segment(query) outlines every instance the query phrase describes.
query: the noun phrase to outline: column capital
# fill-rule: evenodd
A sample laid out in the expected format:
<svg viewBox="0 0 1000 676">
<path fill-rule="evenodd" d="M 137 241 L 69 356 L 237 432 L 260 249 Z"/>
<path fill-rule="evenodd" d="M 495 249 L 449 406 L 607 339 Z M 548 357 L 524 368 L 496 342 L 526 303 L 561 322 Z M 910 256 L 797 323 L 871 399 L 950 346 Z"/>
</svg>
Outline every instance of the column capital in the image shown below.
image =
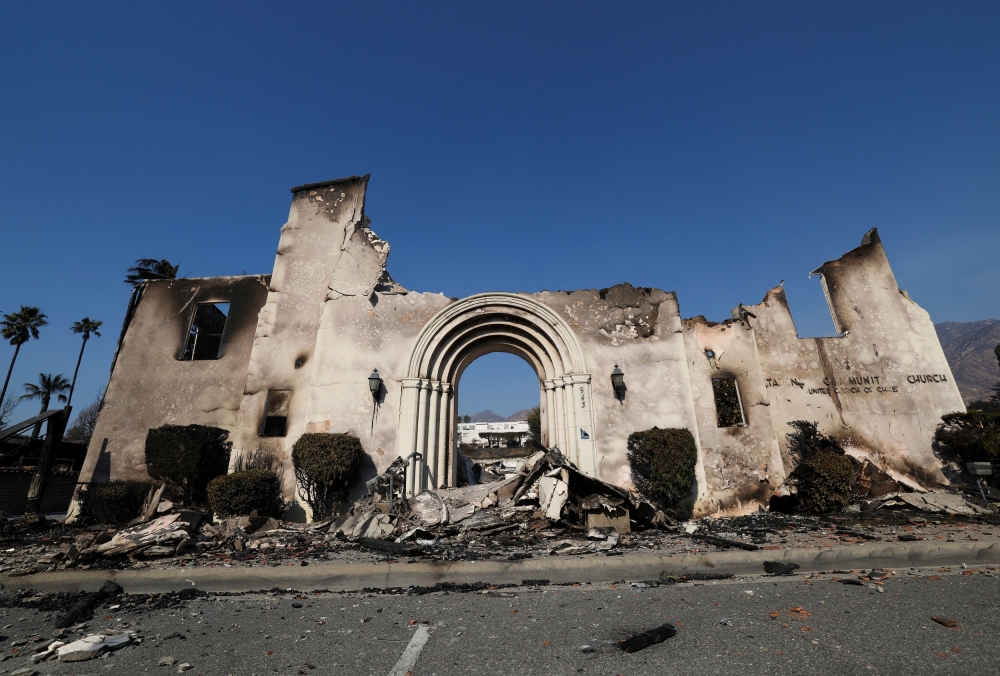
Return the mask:
<svg viewBox="0 0 1000 676">
<path fill-rule="evenodd" d="M 443 384 L 438 381 L 431 381 L 429 387 L 433 392 L 439 392 L 443 391 Z"/>
<path fill-rule="evenodd" d="M 587 384 L 591 383 L 591 374 L 571 374 L 565 377 L 569 382 L 574 383 L 582 383 Z"/>
<path fill-rule="evenodd" d="M 401 378 L 401 384 L 402 388 L 419 388 L 422 381 L 422 379 L 418 378 Z"/>
<path fill-rule="evenodd" d="M 441 382 L 441 390 L 445 393 L 449 393 L 452 391 L 452 387 L 450 383 L 445 382 Z"/>
<path fill-rule="evenodd" d="M 547 390 L 554 390 L 556 386 L 555 380 L 543 380 L 542 383 L 546 391 Z"/>
</svg>

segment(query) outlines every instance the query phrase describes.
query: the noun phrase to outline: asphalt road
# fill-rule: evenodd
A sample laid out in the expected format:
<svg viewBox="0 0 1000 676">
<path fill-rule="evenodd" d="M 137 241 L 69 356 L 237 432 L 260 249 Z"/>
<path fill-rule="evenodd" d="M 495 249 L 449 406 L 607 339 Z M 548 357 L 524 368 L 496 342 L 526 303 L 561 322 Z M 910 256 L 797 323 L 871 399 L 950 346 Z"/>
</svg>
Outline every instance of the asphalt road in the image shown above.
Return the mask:
<svg viewBox="0 0 1000 676">
<path fill-rule="evenodd" d="M 956 572 L 921 571 L 940 578 L 899 576 L 885 580 L 882 593 L 869 586 L 846 585 L 831 579 L 761 578 L 637 588 L 628 584 L 507 590 L 403 596 L 332 593 L 308 596 L 256 594 L 195 599 L 181 609 L 133 612 L 99 609 L 87 632 L 105 627 L 133 626 L 144 639 L 102 659 L 73 663 L 44 662 L 36 666 L 41 674 L 174 674 L 177 666 L 156 666 L 161 657 L 170 656 L 194 666 L 187 675 L 329 674 L 394 676 L 544 674 L 659 675 L 782 674 L 996 674 L 1000 668 L 1000 583 L 996 573 L 963 575 Z M 11 642 L 32 633 L 52 634 L 53 614 L 21 609 L 0 609 L 0 634 L 9 637 L 0 646 L 9 655 Z M 668 622 L 676 626 L 677 636 L 630 655 L 620 651 L 616 643 L 629 634 Z M 0 673 L 10 673 L 29 664 L 23 656 L 0 662 Z M 950 629 L 930 619 L 933 615 L 957 620 L 958 626 Z"/>
</svg>

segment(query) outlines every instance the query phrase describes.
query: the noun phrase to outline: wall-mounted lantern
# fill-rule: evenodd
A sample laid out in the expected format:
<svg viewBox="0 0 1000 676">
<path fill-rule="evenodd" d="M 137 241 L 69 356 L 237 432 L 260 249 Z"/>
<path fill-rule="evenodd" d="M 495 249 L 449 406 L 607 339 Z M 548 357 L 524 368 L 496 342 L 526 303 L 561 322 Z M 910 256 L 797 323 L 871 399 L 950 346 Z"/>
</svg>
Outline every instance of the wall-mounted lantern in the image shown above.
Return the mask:
<svg viewBox="0 0 1000 676">
<path fill-rule="evenodd" d="M 368 378 L 369 388 L 373 398 L 373 413 L 371 427 L 371 432 L 373 435 L 374 425 L 377 417 L 377 413 L 379 406 L 379 398 L 382 387 L 382 380 L 376 368 L 373 371 Z"/>
<path fill-rule="evenodd" d="M 624 380 L 624 374 L 617 363 L 616 363 L 611 375 L 612 386 L 615 394 L 616 399 L 623 403 L 625 396 L 626 388 Z"/>
<path fill-rule="evenodd" d="M 382 380 L 376 367 L 368 378 L 369 388 L 374 400 L 377 399 L 382 385 Z"/>
</svg>

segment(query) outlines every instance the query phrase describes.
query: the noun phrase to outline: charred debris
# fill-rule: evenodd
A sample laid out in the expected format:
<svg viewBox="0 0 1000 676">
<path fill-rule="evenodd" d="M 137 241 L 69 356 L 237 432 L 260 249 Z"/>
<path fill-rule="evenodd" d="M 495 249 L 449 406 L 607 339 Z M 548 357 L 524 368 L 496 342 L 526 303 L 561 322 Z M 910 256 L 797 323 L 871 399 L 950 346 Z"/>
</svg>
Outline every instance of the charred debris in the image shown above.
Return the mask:
<svg viewBox="0 0 1000 676">
<path fill-rule="evenodd" d="M 735 517 L 710 518 L 679 522 L 639 494 L 586 476 L 557 450 L 540 450 L 525 458 L 516 472 L 496 465 L 481 469 L 483 483 L 427 491 L 405 498 L 405 463 L 399 459 L 367 483 L 367 494 L 333 518 L 309 524 L 291 523 L 254 514 L 214 520 L 209 510 L 164 500 L 165 484 L 151 487 L 139 517 L 122 528 L 91 526 L 83 528 L 54 523 L 35 529 L 22 522 L 9 523 L 0 537 L 0 574 L 11 577 L 68 569 L 113 569 L 154 566 L 249 566 L 420 559 L 425 561 L 516 560 L 543 556 L 618 555 L 627 550 L 654 550 L 667 554 L 725 549 L 751 551 L 844 542 L 904 541 L 948 537 L 958 523 L 995 524 L 996 512 L 978 506 L 970 490 L 910 491 L 868 464 L 856 470 L 850 503 L 836 515 L 787 514 L 776 509 Z M 768 574 L 788 574 L 792 571 L 774 565 Z M 819 452 L 837 453 L 821 439 Z M 808 482 L 801 481 L 797 488 L 800 493 Z"/>
<path fill-rule="evenodd" d="M 357 502 L 330 526 L 330 531 L 341 538 L 356 541 L 372 549 L 404 556 L 413 554 L 414 548 L 438 546 L 450 540 L 471 537 L 490 537 L 507 544 L 536 541 L 540 536 L 575 535 L 581 539 L 556 542 L 548 549 L 550 554 L 575 554 L 616 549 L 623 537 L 637 530 L 675 527 L 675 521 L 640 495 L 586 476 L 557 450 L 537 452 L 527 458 L 518 472 L 502 473 L 484 470 L 481 476 L 487 482 L 459 487 L 425 491 L 409 499 L 403 497 L 403 463 L 397 460 L 382 474 L 367 483 L 368 495 Z M 372 542 L 389 539 L 399 548 L 395 549 Z"/>
</svg>

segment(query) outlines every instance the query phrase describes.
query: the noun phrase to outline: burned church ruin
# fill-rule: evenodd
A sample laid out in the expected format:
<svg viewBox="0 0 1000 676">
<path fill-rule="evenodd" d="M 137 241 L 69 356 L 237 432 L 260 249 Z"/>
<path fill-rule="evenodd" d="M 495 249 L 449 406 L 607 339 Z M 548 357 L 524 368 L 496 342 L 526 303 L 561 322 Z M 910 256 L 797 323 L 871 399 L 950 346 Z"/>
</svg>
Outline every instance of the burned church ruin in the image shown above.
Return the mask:
<svg viewBox="0 0 1000 676">
<path fill-rule="evenodd" d="M 367 479 L 400 456 L 409 462 L 408 493 L 455 484 L 457 470 L 455 429 L 460 381 L 466 366 L 484 354 L 501 350 L 524 358 L 538 375 L 543 445 L 557 448 L 584 473 L 622 487 L 631 484 L 625 445 L 630 433 L 655 427 L 689 429 L 698 443 L 694 515 L 746 513 L 768 505 L 795 466 L 785 438 L 792 420 L 814 421 L 855 457 L 869 460 L 898 481 L 923 488 L 945 481 L 931 446 L 941 414 L 965 409 L 928 314 L 898 287 L 876 230 L 865 233 L 859 247 L 817 268 L 839 336 L 799 339 L 782 287 L 774 287 L 757 304 L 735 307 L 731 318 L 717 324 L 702 317 L 683 319 L 675 293 L 623 283 L 612 288 L 532 293 L 483 293 L 461 299 L 407 290 L 387 273 L 388 244 L 373 232 L 364 210 L 367 175 L 295 187 L 271 274 L 149 281 L 132 300 L 81 479 L 147 479 L 143 445 L 148 430 L 165 424 L 203 424 L 229 429 L 235 454 L 267 446 L 283 458 L 286 498 L 297 490 L 290 459 L 292 444 L 305 432 L 349 432 L 359 437 L 371 461 Z M 373 399 L 368 380 L 374 368 L 381 380 Z M 617 366 L 625 375 L 616 388 L 611 377 Z"/>
</svg>

